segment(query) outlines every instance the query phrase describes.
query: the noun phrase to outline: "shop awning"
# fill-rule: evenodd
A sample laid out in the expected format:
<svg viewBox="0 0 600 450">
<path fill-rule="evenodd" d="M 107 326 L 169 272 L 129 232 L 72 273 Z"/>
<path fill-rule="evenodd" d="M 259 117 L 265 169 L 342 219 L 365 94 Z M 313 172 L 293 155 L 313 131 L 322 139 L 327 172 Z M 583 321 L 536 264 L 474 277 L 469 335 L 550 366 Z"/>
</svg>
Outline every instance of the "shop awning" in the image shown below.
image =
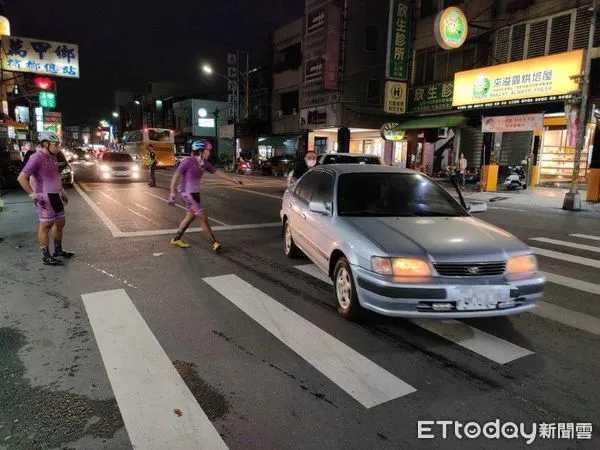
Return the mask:
<svg viewBox="0 0 600 450">
<path fill-rule="evenodd" d="M 454 114 L 452 115 L 442 115 L 412 119 L 406 121 L 399 124 L 398 129 L 403 130 L 425 129 L 446 128 L 453 128 L 462 125 L 467 119 L 461 114 Z"/>
</svg>

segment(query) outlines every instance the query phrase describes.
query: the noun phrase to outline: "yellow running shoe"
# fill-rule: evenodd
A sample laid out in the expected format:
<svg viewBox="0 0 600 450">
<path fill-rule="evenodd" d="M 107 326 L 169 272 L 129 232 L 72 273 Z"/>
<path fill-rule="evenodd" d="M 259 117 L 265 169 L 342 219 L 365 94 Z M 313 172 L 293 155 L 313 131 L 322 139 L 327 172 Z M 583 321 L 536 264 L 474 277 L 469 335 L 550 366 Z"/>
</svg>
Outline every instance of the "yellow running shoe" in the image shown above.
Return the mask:
<svg viewBox="0 0 600 450">
<path fill-rule="evenodd" d="M 215 241 L 213 244 L 213 251 L 216 252 L 220 251 L 222 247 L 220 243 L 221 242 Z"/>
<path fill-rule="evenodd" d="M 171 241 L 171 245 L 173 245 L 177 246 L 181 248 L 189 248 L 190 246 L 190 244 L 186 243 L 181 240 L 177 240 L 173 239 Z"/>
</svg>

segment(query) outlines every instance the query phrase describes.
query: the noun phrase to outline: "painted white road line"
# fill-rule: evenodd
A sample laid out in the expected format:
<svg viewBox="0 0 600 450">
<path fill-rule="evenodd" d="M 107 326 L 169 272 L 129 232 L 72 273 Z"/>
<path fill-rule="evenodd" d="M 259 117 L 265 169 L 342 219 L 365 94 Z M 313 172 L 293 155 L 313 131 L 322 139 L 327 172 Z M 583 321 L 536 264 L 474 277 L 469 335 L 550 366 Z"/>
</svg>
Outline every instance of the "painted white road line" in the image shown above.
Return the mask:
<svg viewBox="0 0 600 450">
<path fill-rule="evenodd" d="M 79 183 L 82 189 L 86 192 L 90 192 L 91 190 L 87 184 L 82 182 Z"/>
<path fill-rule="evenodd" d="M 587 245 L 585 244 L 580 244 L 566 241 L 558 240 L 547 238 L 540 237 L 538 238 L 530 238 L 530 240 L 540 242 L 546 243 L 554 245 L 566 247 L 573 248 L 581 250 L 600 253 L 600 247 Z"/>
<path fill-rule="evenodd" d="M 164 199 L 164 198 L 149 192 L 143 191 L 146 194 L 162 201 L 166 203 L 168 203 L 168 199 Z M 220 225 L 227 226 L 229 225 L 227 224 L 211 217 L 208 219 Z M 175 206 L 181 209 L 186 210 L 185 206 L 176 203 Z"/>
<path fill-rule="evenodd" d="M 191 449 L 195 448 L 226 449 L 227 447 L 216 430 L 187 387 L 170 360 L 125 291 L 121 289 L 81 295 L 117 402 L 133 447 L 147 449 Z M 174 410 L 180 410 L 182 414 L 178 416 Z"/>
<path fill-rule="evenodd" d="M 81 188 L 75 182 L 74 187 L 84 200 L 91 208 L 96 214 L 113 235 L 113 237 L 120 237 L 122 233 L 116 225 L 115 223 L 110 220 L 110 219 L 87 194 L 85 194 Z"/>
<path fill-rule="evenodd" d="M 250 193 L 255 195 L 267 197 L 272 198 L 279 200 L 282 200 L 283 196 L 279 195 L 270 194 L 241 188 L 233 187 L 227 187 L 227 189 Z"/>
<path fill-rule="evenodd" d="M 527 212 L 527 210 L 523 209 L 516 208 L 502 207 L 492 207 L 488 206 L 488 210 L 489 209 L 495 210 L 493 209 L 500 210 L 518 211 L 521 212 Z"/>
<path fill-rule="evenodd" d="M 235 231 L 252 229 L 273 228 L 281 227 L 281 223 L 277 222 L 275 223 L 263 223 L 255 224 L 233 225 L 211 227 L 213 231 Z M 117 237 L 123 238 L 132 237 L 147 237 L 174 234 L 179 230 L 175 229 L 163 229 L 161 230 L 147 230 L 131 232 L 121 232 Z M 189 228 L 185 233 L 195 233 L 203 231 L 201 227 L 197 227 L 193 228 Z"/>
<path fill-rule="evenodd" d="M 501 364 L 505 364 L 520 358 L 533 354 L 533 352 L 461 322 L 454 320 L 444 321 L 415 319 L 410 321 L 431 332 L 497 363 Z"/>
<path fill-rule="evenodd" d="M 576 233 L 578 234 L 571 234 L 568 236 L 574 237 L 591 240 L 598 241 L 600 241 L 600 236 L 588 235 L 584 234 L 580 234 Z"/>
<path fill-rule="evenodd" d="M 582 265 L 591 267 L 600 268 L 600 260 L 591 259 L 568 254 L 534 247 L 530 247 L 536 254 L 542 256 L 554 259 L 571 262 Z"/>
<path fill-rule="evenodd" d="M 235 275 L 227 275 L 205 279 L 204 281 L 262 326 L 270 333 L 295 352 L 365 407 L 370 408 L 414 392 L 414 388 L 338 340 Z"/>
<path fill-rule="evenodd" d="M 567 287 L 596 295 L 600 295 L 600 284 L 582 281 L 577 279 L 571 278 L 556 274 L 545 272 L 543 272 L 549 282 Z"/>
<path fill-rule="evenodd" d="M 554 321 L 560 323 L 582 330 L 596 335 L 600 335 L 600 319 L 592 316 L 581 313 L 545 302 L 538 302 L 537 306 L 531 313 Z"/>
<path fill-rule="evenodd" d="M 330 285 L 334 285 L 332 281 L 319 267 L 314 264 L 303 265 L 295 266 L 295 269 L 299 270 Z"/>
<path fill-rule="evenodd" d="M 107 198 L 113 202 L 119 205 L 125 209 L 129 211 L 135 215 L 157 226 L 161 226 L 161 224 L 132 209 L 123 204 L 104 192 L 100 190 L 99 193 Z"/>
</svg>

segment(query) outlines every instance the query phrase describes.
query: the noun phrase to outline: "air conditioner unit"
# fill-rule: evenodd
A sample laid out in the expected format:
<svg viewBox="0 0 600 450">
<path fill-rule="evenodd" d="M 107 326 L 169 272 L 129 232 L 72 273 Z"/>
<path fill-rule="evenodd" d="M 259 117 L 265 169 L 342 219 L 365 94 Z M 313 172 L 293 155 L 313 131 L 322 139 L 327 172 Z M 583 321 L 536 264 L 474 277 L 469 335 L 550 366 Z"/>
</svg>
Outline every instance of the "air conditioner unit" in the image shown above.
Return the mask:
<svg viewBox="0 0 600 450">
<path fill-rule="evenodd" d="M 276 113 L 276 118 L 282 118 L 283 116 L 283 112 L 282 110 L 278 110 Z"/>
<path fill-rule="evenodd" d="M 443 139 L 447 138 L 448 136 L 448 128 L 446 127 L 442 128 L 438 128 L 437 135 L 438 138 Z"/>
</svg>

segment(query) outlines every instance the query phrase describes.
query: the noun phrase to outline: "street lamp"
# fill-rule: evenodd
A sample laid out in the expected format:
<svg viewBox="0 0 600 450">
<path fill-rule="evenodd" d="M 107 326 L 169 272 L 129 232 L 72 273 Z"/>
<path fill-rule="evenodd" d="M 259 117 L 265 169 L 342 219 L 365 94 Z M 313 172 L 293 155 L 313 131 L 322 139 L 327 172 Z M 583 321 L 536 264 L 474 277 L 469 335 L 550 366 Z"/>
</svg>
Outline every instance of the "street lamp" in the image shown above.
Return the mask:
<svg viewBox="0 0 600 450">
<path fill-rule="evenodd" d="M 113 112 L 112 114 L 114 118 L 119 118 L 119 113 L 117 112 Z"/>
<path fill-rule="evenodd" d="M 140 105 L 140 101 L 139 100 L 135 100 L 134 102 L 136 105 Z"/>
<path fill-rule="evenodd" d="M 206 64 L 202 66 L 202 68 L 203 72 L 210 75 L 211 74 L 213 74 L 213 68 L 209 65 Z"/>
</svg>

